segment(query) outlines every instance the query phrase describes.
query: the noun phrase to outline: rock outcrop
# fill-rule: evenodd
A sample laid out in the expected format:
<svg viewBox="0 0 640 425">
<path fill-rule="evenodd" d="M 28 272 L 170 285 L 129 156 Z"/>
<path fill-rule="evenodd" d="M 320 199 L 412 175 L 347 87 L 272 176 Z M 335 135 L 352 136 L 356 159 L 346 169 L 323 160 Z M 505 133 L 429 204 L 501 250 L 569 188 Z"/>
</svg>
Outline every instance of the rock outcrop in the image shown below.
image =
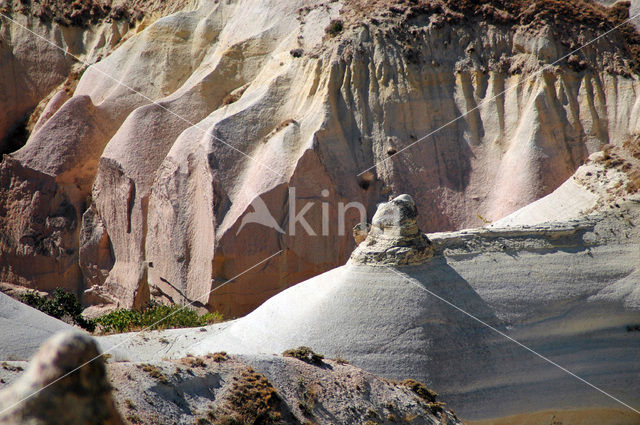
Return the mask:
<svg viewBox="0 0 640 425">
<path fill-rule="evenodd" d="M 378 206 L 365 240 L 355 249 L 350 258 L 350 262 L 358 264 L 387 265 L 392 265 L 396 266 L 421 264 L 432 255 L 431 243 L 424 233 L 417 226 L 417 209 L 411 196 L 404 194 Z"/>
<path fill-rule="evenodd" d="M 43 344 L 26 371 L 17 381 L 0 393 L 0 424 L 7 425 L 29 424 L 40 425 L 66 425 L 70 424 L 87 425 L 125 425 L 115 407 L 111 393 L 111 386 L 107 378 L 105 364 L 93 339 L 87 335 L 76 332 L 65 332 L 57 335 Z"/>
<path fill-rule="evenodd" d="M 298 425 L 311 422 L 321 425 L 381 423 L 400 423 L 446 425 L 459 425 L 463 424 L 444 402 L 436 399 L 437 394 L 415 380 L 391 382 L 349 364 L 342 359 L 323 359 L 320 354 L 313 362 L 299 356 L 232 356 L 221 352 L 195 357 L 139 363 L 118 361 L 105 364 L 101 357 L 46 388 L 46 384 L 99 355 L 94 342 L 88 335 L 60 334 L 44 344 L 27 371 L 20 376 L 21 368 L 3 361 L 0 371 L 0 425 L 26 424 L 44 425 L 65 424 L 154 424 L 159 425 L 248 423 Z M 30 394 L 32 397 L 13 405 Z"/>
<path fill-rule="evenodd" d="M 377 203 L 399 193 L 411 192 L 422 213 L 416 222 L 424 231 L 452 230 L 496 220 L 548 194 L 563 184 L 589 156 L 608 143 L 620 147 L 638 130 L 637 65 L 638 36 L 629 24 L 562 60 L 569 52 L 619 23 L 629 14 L 624 2 L 608 8 L 585 0 L 567 3 L 547 0 L 528 8 L 521 2 L 482 3 L 428 0 L 416 3 L 287 1 L 277 0 L 223 2 L 205 0 L 188 10 L 179 11 L 150 23 L 84 72 L 70 99 L 55 98 L 25 146 L 0 165 L 0 221 L 7 230 L 0 241 L 0 280 L 45 288 L 53 282 L 79 291 L 88 290 L 85 302 L 138 307 L 150 301 L 189 302 L 233 316 L 248 312 L 265 299 L 287 287 L 345 262 L 355 245 L 347 229 L 366 219 L 354 205 L 372 211 Z M 246 220 L 261 205 L 270 215 L 270 227 Z M 241 273 L 278 250 L 284 251 L 258 269 Z M 241 274 L 233 284 L 208 295 L 214 285 Z M 433 135 L 397 155 L 400 150 L 437 129 Z M 37 275 L 20 264 L 43 264 Z M 50 230 L 45 223 L 53 221 L 63 227 Z M 303 212 L 308 226 L 294 218 Z M 65 207 L 64 221 L 57 215 L 60 207 Z M 34 173 L 27 184 L 21 176 Z"/>
<path fill-rule="evenodd" d="M 188 354 L 201 355 L 217 351 L 242 354 L 277 354 L 289 348 L 304 344 L 330 357 L 339 356 L 358 366 L 391 379 L 416 378 L 437 389 L 450 406 L 464 419 L 479 420 L 549 410 L 566 412 L 594 408 L 617 410 L 610 418 L 626 417 L 634 412 L 497 333 L 488 324 L 633 407 L 639 405 L 640 369 L 637 359 L 640 343 L 637 325 L 640 321 L 640 251 L 640 200 L 637 195 L 609 211 L 574 220 L 531 226 L 517 226 L 470 229 L 457 232 L 428 234 L 433 255 L 414 265 L 403 265 L 406 246 L 399 246 L 399 262 L 390 262 L 391 249 L 378 265 L 354 253 L 349 263 L 301 283 L 278 294 L 243 318 L 209 327 L 207 333 L 196 330 L 188 332 L 169 331 L 131 340 L 119 335 L 100 338 L 105 349 L 119 343 L 113 355 L 120 360 L 148 361 L 163 357 L 178 358 Z M 404 195 L 379 207 L 379 218 L 394 209 L 412 212 L 410 198 Z M 386 232 L 401 234 L 410 220 L 394 220 Z M 479 322 L 446 303 L 444 299 L 485 323 Z M 372 231 L 358 249 L 379 236 Z M 173 342 L 169 345 L 159 342 L 163 338 Z"/>
</svg>

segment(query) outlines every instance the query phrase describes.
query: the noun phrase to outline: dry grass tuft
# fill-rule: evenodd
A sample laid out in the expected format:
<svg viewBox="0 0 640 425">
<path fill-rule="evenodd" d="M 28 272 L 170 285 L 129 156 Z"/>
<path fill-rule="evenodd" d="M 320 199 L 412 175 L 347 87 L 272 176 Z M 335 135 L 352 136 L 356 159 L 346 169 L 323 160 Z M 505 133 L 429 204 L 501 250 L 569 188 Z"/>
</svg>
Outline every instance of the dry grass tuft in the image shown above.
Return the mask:
<svg viewBox="0 0 640 425">
<path fill-rule="evenodd" d="M 429 403 L 435 403 L 438 394 L 428 388 L 422 383 L 418 381 L 411 379 L 407 379 L 397 384 L 403 386 L 407 388 L 413 392 L 419 397 L 423 400 Z"/>
<path fill-rule="evenodd" d="M 302 346 L 295 349 L 290 349 L 283 352 L 282 355 L 286 357 L 292 357 L 305 362 L 312 364 L 319 365 L 323 363 L 324 356 L 320 354 L 313 352 L 310 348 L 305 346 Z"/>
<path fill-rule="evenodd" d="M 187 356 L 187 357 L 180 359 L 180 362 L 185 365 L 192 368 L 194 367 L 198 367 L 205 368 L 206 364 L 204 360 L 200 357 Z"/>
<path fill-rule="evenodd" d="M 279 411 L 281 401 L 275 389 L 263 374 L 255 372 L 252 368 L 247 368 L 233 385 L 224 406 L 209 417 L 215 418 L 214 424 L 219 425 L 253 424 L 271 425 L 281 423 L 281 415 Z"/>
<path fill-rule="evenodd" d="M 226 352 L 222 351 L 224 352 L 218 352 L 210 354 L 206 356 L 208 359 L 212 359 L 214 362 L 219 363 L 224 362 L 228 360 L 228 356 Z"/>
<path fill-rule="evenodd" d="M 137 366 L 157 381 L 165 385 L 169 383 L 168 379 L 164 374 L 162 370 L 157 366 L 149 364 L 142 364 Z"/>
</svg>

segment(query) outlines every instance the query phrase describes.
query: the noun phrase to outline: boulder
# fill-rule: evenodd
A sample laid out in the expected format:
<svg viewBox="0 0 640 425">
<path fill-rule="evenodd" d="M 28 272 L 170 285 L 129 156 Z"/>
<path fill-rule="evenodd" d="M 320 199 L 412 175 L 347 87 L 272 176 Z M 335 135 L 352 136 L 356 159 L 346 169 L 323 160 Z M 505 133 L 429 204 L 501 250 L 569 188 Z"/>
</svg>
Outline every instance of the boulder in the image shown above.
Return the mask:
<svg viewBox="0 0 640 425">
<path fill-rule="evenodd" d="M 107 378 L 105 364 L 94 340 L 88 335 L 76 332 L 63 332 L 53 337 L 43 344 L 31 362 L 26 372 L 9 387 L 0 392 L 0 425 L 15 425 L 27 423 L 41 425 L 75 424 L 82 425 L 124 425 L 123 421 L 116 409 L 111 394 L 111 386 Z"/>
</svg>

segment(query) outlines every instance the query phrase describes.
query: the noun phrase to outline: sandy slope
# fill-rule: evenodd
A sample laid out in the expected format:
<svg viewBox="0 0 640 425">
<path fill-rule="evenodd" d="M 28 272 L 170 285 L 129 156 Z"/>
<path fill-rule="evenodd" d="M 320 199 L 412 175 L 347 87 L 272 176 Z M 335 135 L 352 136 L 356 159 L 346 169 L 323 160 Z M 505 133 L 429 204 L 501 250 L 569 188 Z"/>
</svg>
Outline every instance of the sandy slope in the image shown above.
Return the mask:
<svg viewBox="0 0 640 425">
<path fill-rule="evenodd" d="M 330 271 L 284 291 L 241 319 L 207 328 L 203 331 L 148 333 L 144 342 L 137 336 L 116 349 L 119 356 L 138 360 L 206 353 L 223 350 L 233 353 L 276 353 L 304 344 L 330 356 L 341 356 L 366 369 L 391 378 L 415 377 L 438 389 L 460 415 L 469 419 L 493 418 L 530 411 L 595 407 L 620 408 L 615 402 L 455 310 L 422 289 L 428 289 L 632 405 L 638 405 L 640 333 L 626 328 L 640 322 L 640 292 L 638 285 L 640 259 L 637 200 L 631 200 L 612 212 L 578 220 L 537 226 L 479 229 L 429 235 L 437 254 L 420 266 L 393 268 L 349 264 Z M 102 337 L 104 348 L 122 341 L 126 336 Z M 165 336 L 172 344 L 160 351 L 158 339 Z"/>
<path fill-rule="evenodd" d="M 27 360 L 33 355 L 41 344 L 55 333 L 65 330 L 72 329 L 72 326 L 49 316 L 18 301 L 0 292 L 0 360 Z"/>
<path fill-rule="evenodd" d="M 640 415 L 628 410 L 606 409 L 584 409 L 582 410 L 558 410 L 539 412 L 510 416 L 493 420 L 477 421 L 464 421 L 468 425 L 575 425 L 599 425 L 603 424 L 620 425 L 637 425 L 640 421 Z"/>
</svg>

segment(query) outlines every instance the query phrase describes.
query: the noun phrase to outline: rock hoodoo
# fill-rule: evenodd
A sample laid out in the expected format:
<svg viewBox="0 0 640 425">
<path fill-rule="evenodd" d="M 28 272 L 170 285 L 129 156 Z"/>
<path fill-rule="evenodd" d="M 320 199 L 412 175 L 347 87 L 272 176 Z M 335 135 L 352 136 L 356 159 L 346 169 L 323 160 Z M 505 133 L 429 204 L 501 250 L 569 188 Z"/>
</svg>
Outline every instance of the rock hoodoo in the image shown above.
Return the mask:
<svg viewBox="0 0 640 425">
<path fill-rule="evenodd" d="M 413 198 L 407 194 L 403 194 L 385 203 L 380 204 L 372 220 L 371 226 L 366 238 L 351 255 L 349 262 L 359 264 L 386 265 L 415 265 L 420 264 L 433 255 L 431 243 L 427 237 L 419 228 L 417 222 L 418 211 Z"/>
<path fill-rule="evenodd" d="M 79 425 L 101 424 L 108 425 L 122 425 L 123 421 L 115 408 L 111 393 L 111 386 L 107 379 L 105 363 L 98 350 L 95 340 L 87 335 L 73 331 L 58 334 L 46 342 L 40 349 L 32 361 L 28 370 L 12 385 L 0 394 L 0 411 L 4 411 L 0 417 L 0 424 L 5 425 L 31 424 L 40 425 L 74 424 Z"/>
</svg>

